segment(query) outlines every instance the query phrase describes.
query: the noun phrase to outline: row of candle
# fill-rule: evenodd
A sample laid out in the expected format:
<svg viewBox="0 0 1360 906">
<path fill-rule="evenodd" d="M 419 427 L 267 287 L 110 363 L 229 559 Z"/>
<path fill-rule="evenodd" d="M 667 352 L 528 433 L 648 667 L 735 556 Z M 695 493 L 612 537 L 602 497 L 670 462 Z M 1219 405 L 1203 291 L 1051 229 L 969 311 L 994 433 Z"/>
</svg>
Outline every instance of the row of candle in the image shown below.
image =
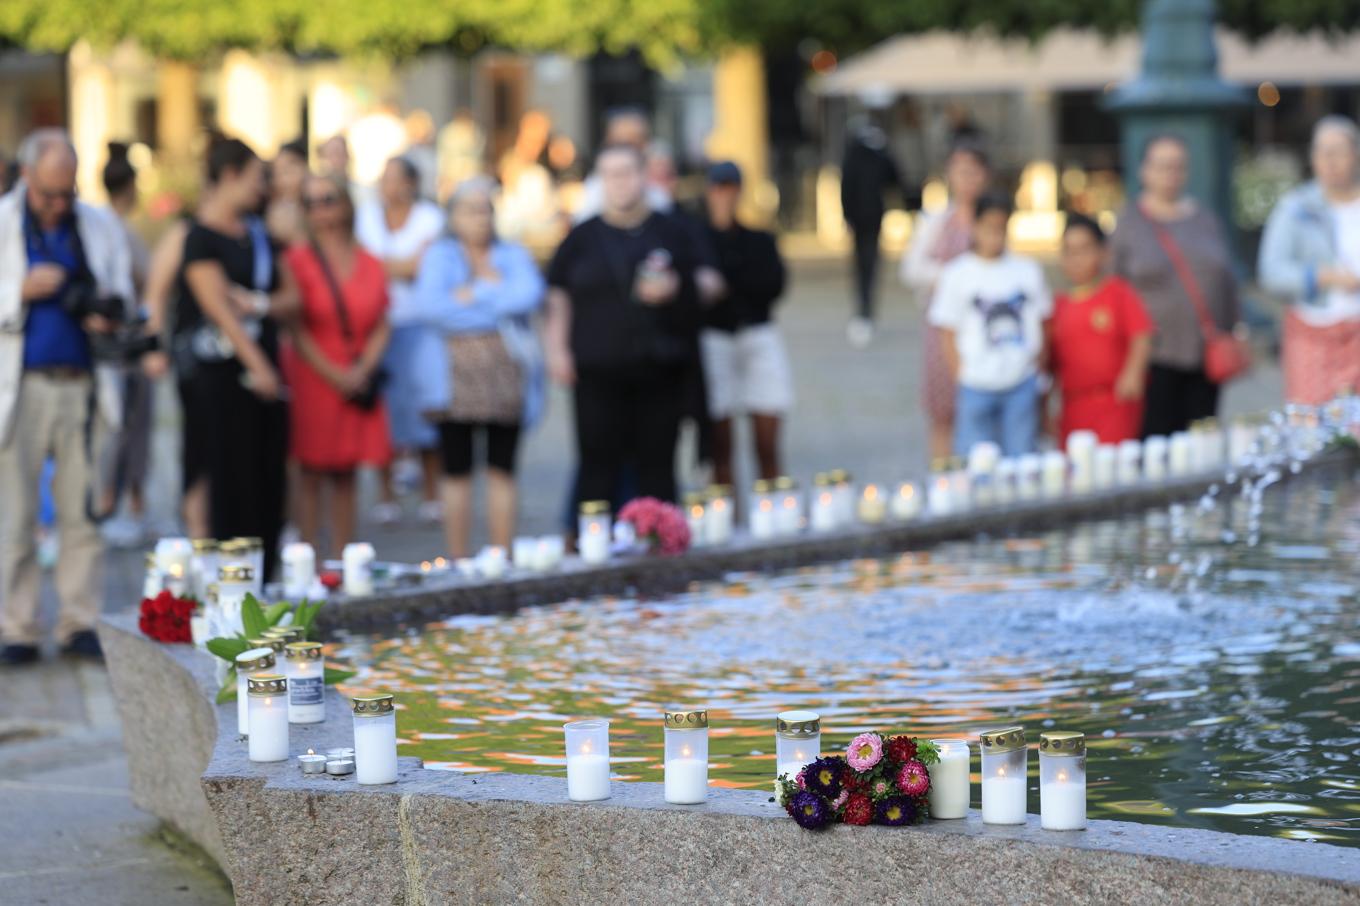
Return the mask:
<svg viewBox="0 0 1360 906">
<path fill-rule="evenodd" d="M 1086 786 L 1085 737 L 1080 733 L 1063 731 L 1042 733 L 1040 743 L 1040 811 L 1044 830 L 1081 830 L 1086 828 Z M 1005 825 L 1025 823 L 1027 811 L 1028 748 L 1023 727 L 1009 727 L 981 732 L 982 814 L 983 823 Z M 706 710 L 668 711 L 664 716 L 664 801 L 674 804 L 696 804 L 706 801 L 708 786 L 708 714 Z M 610 798 L 609 721 L 590 719 L 564 724 L 568 796 L 572 801 L 597 801 Z M 931 781 L 928 797 L 931 817 L 944 820 L 966 818 L 971 802 L 971 750 L 966 740 L 934 740 L 940 759 L 927 767 Z M 793 779 L 803 767 L 820 757 L 820 715 L 803 710 L 780 713 L 776 720 L 776 778 Z"/>
</svg>

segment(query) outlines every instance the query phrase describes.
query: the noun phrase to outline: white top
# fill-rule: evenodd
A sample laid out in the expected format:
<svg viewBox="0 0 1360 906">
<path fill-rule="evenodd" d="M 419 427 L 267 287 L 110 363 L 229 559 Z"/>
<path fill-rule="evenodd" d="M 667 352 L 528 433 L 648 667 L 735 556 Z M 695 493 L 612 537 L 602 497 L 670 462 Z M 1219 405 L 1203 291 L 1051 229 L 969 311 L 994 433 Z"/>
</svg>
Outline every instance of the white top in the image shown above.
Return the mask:
<svg viewBox="0 0 1360 906">
<path fill-rule="evenodd" d="M 996 259 L 983 259 L 969 251 L 950 262 L 942 271 L 929 310 L 929 323 L 953 331 L 960 359 L 959 383 L 967 388 L 985 391 L 1001 391 L 1011 389 L 1035 373 L 1043 344 L 1043 323 L 1052 313 L 1052 300 L 1039 265 L 1031 259 L 1008 254 Z"/>
<path fill-rule="evenodd" d="M 1360 275 L 1360 199 L 1343 204 L 1331 205 L 1336 231 L 1337 266 Z M 1294 306 L 1293 310 L 1310 326 L 1325 327 L 1344 321 L 1360 318 L 1360 293 L 1334 289 L 1327 291 L 1322 304 Z"/>
<path fill-rule="evenodd" d="M 356 212 L 356 236 L 359 242 L 369 253 L 382 260 L 409 258 L 419 253 L 439 236 L 444 228 L 445 218 L 440 208 L 431 201 L 417 200 L 402 226 L 394 231 L 388 228 L 381 203 L 376 201 L 361 205 Z M 389 302 L 388 317 L 393 326 L 402 326 L 412 323 L 414 280 L 388 280 Z"/>
</svg>

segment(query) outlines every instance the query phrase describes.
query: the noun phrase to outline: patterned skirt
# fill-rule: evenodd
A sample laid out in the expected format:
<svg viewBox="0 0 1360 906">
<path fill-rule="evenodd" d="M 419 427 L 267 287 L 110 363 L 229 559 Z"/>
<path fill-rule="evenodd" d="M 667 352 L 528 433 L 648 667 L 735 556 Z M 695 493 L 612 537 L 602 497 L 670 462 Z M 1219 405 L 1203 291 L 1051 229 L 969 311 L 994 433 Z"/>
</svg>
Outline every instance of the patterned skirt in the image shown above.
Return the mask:
<svg viewBox="0 0 1360 906">
<path fill-rule="evenodd" d="M 520 366 L 510 355 L 499 333 L 468 335 L 456 335 L 448 338 L 448 354 L 452 376 L 452 400 L 447 417 L 453 421 L 478 423 L 517 424 L 522 420 L 524 406 L 523 379 Z"/>
<path fill-rule="evenodd" d="M 1282 359 L 1285 383 L 1285 395 L 1288 402 L 1309 405 L 1321 404 L 1342 392 L 1360 390 L 1360 320 L 1350 320 L 1323 327 L 1310 325 L 1291 310 L 1285 314 Z"/>
</svg>

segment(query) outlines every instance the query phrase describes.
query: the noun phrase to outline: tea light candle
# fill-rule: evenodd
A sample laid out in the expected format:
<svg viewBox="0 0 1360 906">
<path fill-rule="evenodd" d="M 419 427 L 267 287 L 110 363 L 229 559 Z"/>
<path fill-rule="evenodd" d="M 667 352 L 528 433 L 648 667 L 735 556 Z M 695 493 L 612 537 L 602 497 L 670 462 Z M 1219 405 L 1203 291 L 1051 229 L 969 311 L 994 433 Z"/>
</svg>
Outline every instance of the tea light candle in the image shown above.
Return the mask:
<svg viewBox="0 0 1360 906">
<path fill-rule="evenodd" d="M 325 717 L 324 694 L 324 674 L 325 664 L 321 644 L 316 642 L 296 641 L 285 644 L 284 674 L 288 679 L 288 718 L 290 723 L 307 724 L 322 722 Z"/>
<path fill-rule="evenodd" d="M 824 473 L 819 473 L 814 477 L 813 488 L 813 495 L 810 505 L 809 520 L 810 528 L 815 532 L 822 532 L 834 530 L 836 526 L 835 500 L 828 475 Z"/>
<path fill-rule="evenodd" d="M 356 778 L 358 783 L 368 785 L 394 783 L 397 778 L 396 736 L 394 698 L 390 693 L 353 697 Z"/>
<path fill-rule="evenodd" d="M 1085 738 L 1083 733 L 1063 731 L 1040 734 L 1040 776 L 1041 826 L 1046 830 L 1066 831 L 1087 829 L 1086 792 Z"/>
<path fill-rule="evenodd" d="M 345 594 L 351 596 L 366 596 L 374 593 L 372 569 L 375 553 L 372 545 L 365 542 L 355 542 L 346 545 L 342 553 L 342 586 Z"/>
<path fill-rule="evenodd" d="M 1023 727 L 1007 727 L 981 733 L 982 767 L 982 818 L 984 823 L 1008 825 L 1025 823 L 1026 818 L 1026 785 L 1027 751 Z"/>
<path fill-rule="evenodd" d="M 355 754 L 354 748 L 350 747 L 334 747 L 326 750 L 326 756 L 328 760 L 334 760 L 353 759 Z"/>
<path fill-rule="evenodd" d="M 775 507 L 770 482 L 763 480 L 758 480 L 753 483 L 749 506 L 749 528 L 751 536 L 756 539 L 767 539 L 774 536 L 776 529 Z"/>
<path fill-rule="evenodd" d="M 1024 501 L 1030 501 L 1037 500 L 1041 497 L 1043 485 L 1042 477 L 1043 469 L 1043 461 L 1041 456 L 1037 454 L 1024 454 L 1017 459 L 1016 494 L 1017 499 Z"/>
<path fill-rule="evenodd" d="M 307 753 L 296 757 L 303 774 L 324 774 L 326 769 L 327 757 L 321 754 L 316 754 L 312 749 L 308 749 Z"/>
<path fill-rule="evenodd" d="M 795 710 L 782 712 L 776 718 L 776 778 L 784 776 L 791 780 L 807 765 L 820 756 L 820 716 L 812 711 Z"/>
<path fill-rule="evenodd" d="M 886 516 L 887 505 L 883 495 L 875 484 L 867 484 L 864 488 L 858 504 L 858 516 L 860 521 L 866 524 L 878 524 L 883 522 Z"/>
<path fill-rule="evenodd" d="M 1139 483 L 1142 473 L 1142 443 L 1136 439 L 1126 439 L 1118 445 L 1118 455 L 1117 482 L 1122 486 L 1132 486 Z"/>
<path fill-rule="evenodd" d="M 803 515 L 802 499 L 799 493 L 797 482 L 787 476 L 780 476 L 773 481 L 773 496 L 776 506 L 776 534 L 786 536 L 797 534 L 802 526 Z"/>
<path fill-rule="evenodd" d="M 1117 471 L 1117 448 L 1113 445 L 1101 444 L 1096 447 L 1093 456 L 1092 484 L 1095 489 L 1102 490 L 1112 488 L 1115 483 Z"/>
<path fill-rule="evenodd" d="M 899 484 L 896 493 L 892 498 L 892 514 L 895 519 L 905 521 L 915 518 L 920 514 L 922 506 L 921 495 L 915 483 L 908 481 Z"/>
<path fill-rule="evenodd" d="M 705 536 L 706 530 L 704 522 L 706 506 L 706 499 L 703 493 L 697 492 L 692 492 L 685 495 L 684 500 L 684 506 L 691 539 L 691 547 L 698 547 L 703 545 L 706 540 Z"/>
<path fill-rule="evenodd" d="M 706 801 L 708 782 L 708 715 L 706 710 L 665 712 L 664 800 L 673 804 L 694 804 Z"/>
<path fill-rule="evenodd" d="M 316 560 L 314 548 L 306 542 L 295 542 L 285 545 L 281 556 L 284 596 L 291 599 L 301 599 L 306 597 L 316 576 Z"/>
<path fill-rule="evenodd" d="M 277 762 L 288 758 L 289 730 L 287 703 L 287 680 L 282 674 L 254 673 L 248 679 L 249 717 L 249 733 L 248 756 L 251 762 Z"/>
<path fill-rule="evenodd" d="M 966 817 L 970 805 L 971 793 L 970 768 L 970 750 L 967 741 L 938 739 L 933 741 L 939 751 L 939 761 L 927 767 L 930 778 L 930 787 L 928 795 L 930 817 L 934 819 L 958 819 Z"/>
<path fill-rule="evenodd" d="M 596 801 L 610 798 L 609 722 L 601 718 L 564 723 L 568 798 L 573 801 Z"/>
<path fill-rule="evenodd" d="M 256 647 L 237 655 L 234 660 L 237 677 L 237 707 L 238 733 L 243 736 L 249 735 L 248 676 L 253 673 L 268 673 L 274 670 L 276 663 L 275 652 L 269 647 Z"/>
<path fill-rule="evenodd" d="M 1143 477 L 1150 482 L 1161 482 L 1166 478 L 1168 467 L 1168 454 L 1169 450 L 1168 439 L 1164 436 L 1149 436 L 1142 445 Z"/>
<path fill-rule="evenodd" d="M 1071 478 L 1072 493 L 1083 494 L 1091 492 L 1094 482 L 1094 463 L 1095 451 L 1098 445 L 1098 437 L 1094 432 L 1087 430 L 1073 431 L 1066 440 L 1066 451 L 1072 465 Z"/>
<path fill-rule="evenodd" d="M 710 486 L 706 492 L 708 502 L 704 512 L 705 542 L 711 546 L 730 543 L 733 534 L 734 518 L 733 491 L 730 486 L 716 484 Z"/>
<path fill-rule="evenodd" d="M 1048 499 L 1057 499 L 1063 497 L 1066 492 L 1068 461 L 1066 456 L 1062 451 L 1053 450 L 1043 453 L 1041 467 L 1043 496 Z"/>
<path fill-rule="evenodd" d="M 1192 471 L 1192 443 L 1190 434 L 1186 432 L 1176 432 L 1170 436 L 1168 444 L 1168 472 L 1171 476 L 1176 477 L 1187 475 Z"/>
<path fill-rule="evenodd" d="M 578 550 L 582 561 L 588 564 L 598 564 L 606 562 L 610 555 L 611 527 L 612 520 L 608 501 L 584 501 L 580 507 L 578 539 Z"/>
<path fill-rule="evenodd" d="M 333 776 L 346 776 L 355 773 L 355 761 L 351 758 L 345 758 L 341 759 L 327 759 L 325 769 L 326 774 Z"/>
<path fill-rule="evenodd" d="M 512 543 L 512 562 L 517 569 L 531 571 L 539 570 L 538 543 L 537 538 L 529 537 L 516 537 Z"/>
</svg>

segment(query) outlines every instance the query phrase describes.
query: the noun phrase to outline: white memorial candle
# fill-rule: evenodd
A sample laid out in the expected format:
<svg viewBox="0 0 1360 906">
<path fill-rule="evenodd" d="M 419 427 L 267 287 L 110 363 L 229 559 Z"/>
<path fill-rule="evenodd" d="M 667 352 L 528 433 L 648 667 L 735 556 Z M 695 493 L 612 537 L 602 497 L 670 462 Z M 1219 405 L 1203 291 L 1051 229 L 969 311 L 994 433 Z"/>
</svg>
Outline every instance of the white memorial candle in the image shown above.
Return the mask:
<svg viewBox="0 0 1360 906">
<path fill-rule="evenodd" d="M 906 521 L 915 518 L 919 515 L 922 507 L 921 495 L 916 485 L 911 482 L 902 482 L 898 487 L 897 492 L 892 499 L 892 514 L 895 519 Z"/>
<path fill-rule="evenodd" d="M 568 789 L 568 798 L 574 801 L 595 801 L 609 798 L 611 794 L 610 779 L 608 720 L 591 719 L 564 724 Z"/>
<path fill-rule="evenodd" d="M 771 496 L 771 487 L 769 481 L 757 480 L 753 485 L 753 490 L 750 498 L 749 527 L 752 538 L 763 540 L 774 536 L 777 528 L 774 501 Z"/>
<path fill-rule="evenodd" d="M 189 581 L 184 568 L 178 564 L 172 564 L 163 577 L 163 588 L 177 598 L 184 598 L 189 588 Z"/>
<path fill-rule="evenodd" d="M 708 500 L 704 517 L 706 541 L 707 545 L 724 545 L 729 543 L 733 534 L 734 518 L 734 509 L 730 487 L 723 485 L 714 485 L 707 490 Z"/>
<path fill-rule="evenodd" d="M 928 766 L 931 784 L 928 797 L 931 819 L 957 819 L 966 817 L 971 801 L 970 750 L 967 742 L 960 740 L 933 740 L 939 751 L 939 762 Z"/>
<path fill-rule="evenodd" d="M 578 525 L 578 551 L 582 561 L 592 565 L 604 563 L 609 559 L 610 553 L 612 519 L 608 501 L 586 501 L 581 504 Z"/>
<path fill-rule="evenodd" d="M 289 731 L 286 678 L 280 674 L 256 673 L 248 678 L 249 728 L 248 758 L 253 762 L 275 762 L 287 760 L 289 752 Z"/>
<path fill-rule="evenodd" d="M 316 576 L 316 558 L 314 548 L 306 542 L 293 542 L 285 545 L 281 556 L 283 587 L 284 597 L 291 599 L 302 599 L 306 597 Z"/>
<path fill-rule="evenodd" d="M 396 782 L 397 777 L 396 735 L 394 699 L 391 694 L 355 696 L 353 700 L 356 781 L 361 784 L 384 784 Z"/>
<path fill-rule="evenodd" d="M 866 524 L 879 524 L 885 520 L 887 507 L 884 497 L 875 484 L 868 484 L 864 488 L 857 507 L 859 520 Z"/>
<path fill-rule="evenodd" d="M 982 818 L 986 824 L 1024 824 L 1026 819 L 1026 784 L 1027 748 L 1023 729 L 1018 726 L 981 732 Z"/>
<path fill-rule="evenodd" d="M 1024 777 L 1012 777 L 1001 775 L 984 775 L 982 782 L 982 821 L 987 824 L 1010 825 L 1026 823 L 1026 781 Z"/>
<path fill-rule="evenodd" d="M 705 542 L 706 527 L 704 523 L 706 506 L 706 500 L 703 494 L 698 492 L 687 494 L 684 501 L 687 524 L 690 532 L 690 547 L 701 547 Z"/>
<path fill-rule="evenodd" d="M 1092 484 L 1095 489 L 1104 490 L 1114 487 L 1116 480 L 1118 456 L 1117 449 L 1114 445 L 1106 444 L 1101 444 L 1094 450 L 1093 459 Z"/>
<path fill-rule="evenodd" d="M 1161 482 L 1166 479 L 1168 467 L 1168 439 L 1163 436 L 1150 436 L 1143 442 L 1143 477 L 1150 482 Z"/>
<path fill-rule="evenodd" d="M 288 718 L 290 723 L 301 724 L 319 723 L 325 719 L 324 690 L 324 674 L 325 664 L 321 644 L 316 642 L 294 641 L 285 646 L 284 674 L 288 679 Z"/>
<path fill-rule="evenodd" d="M 559 536 L 554 535 L 540 537 L 537 542 L 538 554 L 538 568 L 543 571 L 547 571 L 555 569 L 559 566 L 564 555 L 565 545 L 563 538 Z"/>
<path fill-rule="evenodd" d="M 155 547 L 155 554 L 159 573 L 163 575 L 171 572 L 173 567 L 178 567 L 178 574 L 182 577 L 187 576 L 192 562 L 193 554 L 193 544 L 189 539 L 180 537 L 159 539 Z"/>
<path fill-rule="evenodd" d="M 1062 451 L 1053 450 L 1043 454 L 1042 461 L 1042 484 L 1043 496 L 1048 499 L 1057 499 L 1063 497 L 1066 492 L 1068 465 L 1067 456 Z"/>
<path fill-rule="evenodd" d="M 192 552 L 188 576 L 189 580 L 189 592 L 201 602 L 205 599 L 208 586 L 217 581 L 218 556 L 218 543 L 213 539 L 195 539 L 191 542 Z"/>
<path fill-rule="evenodd" d="M 345 595 L 354 596 L 365 596 L 373 594 L 372 566 L 375 555 L 373 546 L 365 542 L 354 542 L 346 545 L 342 553 L 342 584 Z"/>
<path fill-rule="evenodd" d="M 1189 432 L 1176 432 L 1170 436 L 1168 450 L 1168 473 L 1175 478 L 1190 474 L 1193 468 L 1192 455 L 1192 441 Z"/>
<path fill-rule="evenodd" d="M 163 590 L 163 581 L 158 559 L 154 552 L 147 552 L 145 559 L 145 568 L 142 595 L 143 599 L 153 599 Z"/>
<path fill-rule="evenodd" d="M 1042 479 L 1043 465 L 1042 457 L 1037 454 L 1026 454 L 1019 457 L 1017 461 L 1016 496 L 1019 500 L 1028 501 L 1038 500 L 1041 496 L 1043 485 Z"/>
<path fill-rule="evenodd" d="M 273 671 L 276 665 L 275 652 L 270 648 L 252 648 L 238 655 L 234 660 L 237 678 L 237 707 L 238 733 L 243 736 L 249 735 L 248 676 L 253 673 L 267 673 Z"/>
<path fill-rule="evenodd" d="M 931 515 L 942 516 L 950 514 L 953 510 L 953 494 L 950 479 L 947 473 L 936 473 L 931 476 L 928 492 L 928 509 Z"/>
<path fill-rule="evenodd" d="M 835 516 L 837 526 L 844 526 L 852 524 L 855 520 L 856 502 L 856 496 L 850 473 L 843 469 L 834 469 L 827 474 L 832 493 Z"/>
<path fill-rule="evenodd" d="M 538 569 L 538 543 L 536 538 L 520 536 L 512 540 L 512 560 L 515 567 L 520 570 L 533 571 Z"/>
<path fill-rule="evenodd" d="M 507 568 L 507 559 L 506 552 L 504 547 L 492 545 L 483 548 L 477 558 L 477 567 L 481 576 L 490 579 L 497 579 L 503 576 Z"/>
<path fill-rule="evenodd" d="M 707 795 L 708 760 L 682 757 L 666 760 L 664 766 L 664 797 L 666 802 L 676 804 L 692 804 L 705 802 Z"/>
<path fill-rule="evenodd" d="M 1127 487 L 1137 485 L 1140 481 L 1142 474 L 1142 443 L 1136 439 L 1128 439 L 1121 442 L 1118 446 L 1118 457 L 1117 480 L 1119 485 Z"/>
<path fill-rule="evenodd" d="M 973 503 L 972 498 L 972 484 L 968 473 L 961 459 L 955 458 L 950 461 L 950 476 L 951 512 L 962 512 L 970 509 Z"/>
<path fill-rule="evenodd" d="M 666 802 L 676 804 L 692 804 L 704 802 L 707 798 L 708 776 L 708 716 L 706 710 L 666 712 L 665 723 L 664 798 Z"/>
<path fill-rule="evenodd" d="M 993 490 L 993 502 L 998 505 L 1008 505 L 1016 499 L 1015 483 L 1017 471 L 1017 464 L 1015 460 L 1010 458 L 1003 458 L 997 465 L 995 473 L 995 482 Z"/>
<path fill-rule="evenodd" d="M 818 758 L 820 754 L 820 716 L 815 712 L 799 710 L 780 712 L 776 720 L 776 779 L 783 776 L 792 781 L 805 766 Z"/>
<path fill-rule="evenodd" d="M 834 496 L 829 487 L 823 486 L 815 490 L 811 506 L 809 519 L 810 527 L 815 532 L 831 531 L 837 527 Z"/>
<path fill-rule="evenodd" d="M 774 482 L 774 498 L 776 502 L 776 532 L 782 536 L 796 535 L 801 529 L 803 517 L 801 496 L 796 483 L 790 477 L 779 477 Z"/>
<path fill-rule="evenodd" d="M 1078 732 L 1061 731 L 1041 734 L 1040 748 L 1040 774 L 1041 826 L 1046 830 L 1064 831 L 1083 830 L 1087 827 L 1086 806 L 1086 751 L 1084 734 Z"/>
<path fill-rule="evenodd" d="M 1090 493 L 1094 483 L 1094 459 L 1098 441 L 1097 435 L 1092 430 L 1073 431 L 1068 437 L 1066 443 L 1066 451 L 1072 465 L 1071 478 L 1071 488 L 1073 493 L 1079 494 Z"/>
</svg>

